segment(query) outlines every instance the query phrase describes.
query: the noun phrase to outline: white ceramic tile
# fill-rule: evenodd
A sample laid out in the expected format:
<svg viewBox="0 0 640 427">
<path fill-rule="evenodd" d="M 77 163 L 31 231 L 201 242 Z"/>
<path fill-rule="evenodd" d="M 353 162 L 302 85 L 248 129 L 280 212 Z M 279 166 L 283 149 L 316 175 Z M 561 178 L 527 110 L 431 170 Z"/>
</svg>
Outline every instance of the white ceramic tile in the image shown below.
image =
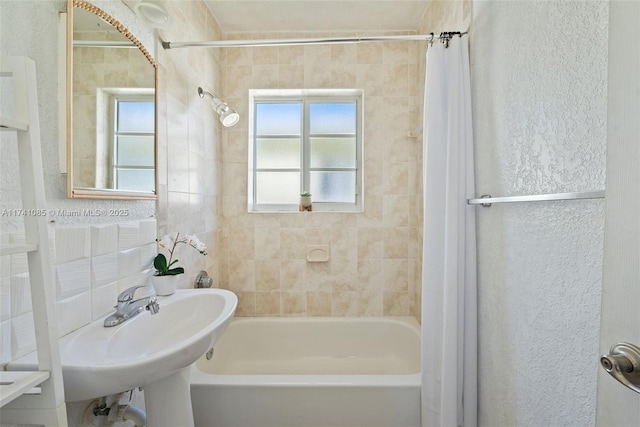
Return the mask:
<svg viewBox="0 0 640 427">
<path fill-rule="evenodd" d="M 11 347 L 12 359 L 15 359 L 35 350 L 35 332 L 33 316 L 33 312 L 29 312 L 12 318 L 11 323 Z"/>
<path fill-rule="evenodd" d="M 96 320 L 110 313 L 114 312 L 114 307 L 116 303 L 118 294 L 118 282 L 116 281 L 96 289 L 92 289 L 91 296 L 92 320 Z"/>
<path fill-rule="evenodd" d="M 60 337 L 61 337 L 91 322 L 91 292 L 84 292 L 82 293 L 63 300 L 57 301 L 58 333 Z"/>
<path fill-rule="evenodd" d="M 18 274 L 27 273 L 28 271 L 28 262 L 26 253 L 15 254 L 10 256 L 11 261 L 10 270 L 10 275 L 14 275 Z"/>
<path fill-rule="evenodd" d="M 25 244 L 26 242 L 26 238 L 23 232 L 12 232 L 14 233 L 9 233 L 9 239 L 11 244 Z"/>
<path fill-rule="evenodd" d="M 139 248 L 140 253 L 141 267 L 146 269 L 147 268 L 152 268 L 154 259 L 157 254 L 157 243 L 152 243 Z"/>
<path fill-rule="evenodd" d="M 139 221 L 139 227 L 138 246 L 141 246 L 152 243 L 155 243 L 157 236 L 157 221 L 153 218 L 148 219 Z"/>
<path fill-rule="evenodd" d="M 11 355 L 11 321 L 8 320 L 0 322 L 0 364 L 8 363 L 12 360 Z"/>
<path fill-rule="evenodd" d="M 130 249 L 138 246 L 139 232 L 139 224 L 136 220 L 136 222 L 132 222 L 122 223 L 118 224 L 118 249 L 122 251 L 123 250 Z"/>
<path fill-rule="evenodd" d="M 11 256 L 7 255 L 3 256 L 0 256 L 0 277 L 9 277 L 10 275 L 11 261 Z"/>
<path fill-rule="evenodd" d="M 109 254 L 91 258 L 91 287 L 95 289 L 102 286 L 117 280 L 118 274 L 118 262 L 119 254 L 117 252 Z"/>
<path fill-rule="evenodd" d="M 28 273 L 22 273 L 22 274 L 11 276 L 10 280 L 11 288 L 10 292 L 11 310 L 11 315 L 14 317 L 32 310 L 31 292 Z"/>
<path fill-rule="evenodd" d="M 84 259 L 56 266 L 56 300 L 60 301 L 89 290 L 91 282 L 90 263 L 90 259 Z"/>
<path fill-rule="evenodd" d="M 0 277 L 0 321 L 8 320 L 11 316 L 11 281 L 10 277 Z"/>
<path fill-rule="evenodd" d="M 91 226 L 91 256 L 95 257 L 96 256 L 112 253 L 118 251 L 118 238 L 119 230 L 117 224 L 110 224 L 108 225 L 97 225 Z"/>
<path fill-rule="evenodd" d="M 139 248 L 132 248 L 134 249 L 123 250 L 118 253 L 118 278 L 122 278 L 136 273 L 141 271 L 143 268 L 147 268 L 149 266 L 142 266 L 140 259 L 140 252 Z"/>
<path fill-rule="evenodd" d="M 136 291 L 135 297 L 136 299 L 146 295 L 150 295 L 154 293 L 153 287 L 151 285 L 150 281 L 151 271 L 146 273 L 142 272 L 125 277 L 118 280 L 118 293 L 122 292 L 127 289 L 134 286 L 145 285 L 147 289 L 140 289 Z"/>
<path fill-rule="evenodd" d="M 55 244 L 56 260 L 59 265 L 80 259 L 86 258 L 90 256 L 90 238 L 89 227 L 85 226 L 79 227 L 65 227 L 57 228 L 55 232 Z"/>
<path fill-rule="evenodd" d="M 168 153 L 171 160 L 168 164 L 168 188 L 170 192 L 189 193 L 189 159 L 188 152 L 182 147 L 171 142 L 168 146 Z"/>
<path fill-rule="evenodd" d="M 55 243 L 55 228 L 54 228 L 50 226 L 47 228 L 48 240 L 48 245 L 50 257 L 50 263 L 52 266 L 57 264 L 56 250 Z"/>
</svg>

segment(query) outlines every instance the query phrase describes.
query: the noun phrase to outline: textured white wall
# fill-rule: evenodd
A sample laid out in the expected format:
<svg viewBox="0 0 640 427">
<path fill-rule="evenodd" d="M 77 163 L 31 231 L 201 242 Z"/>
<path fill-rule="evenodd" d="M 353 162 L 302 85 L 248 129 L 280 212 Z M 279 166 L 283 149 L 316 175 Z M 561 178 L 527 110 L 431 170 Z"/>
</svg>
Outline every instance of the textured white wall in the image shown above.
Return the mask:
<svg viewBox="0 0 640 427">
<path fill-rule="evenodd" d="M 480 426 L 594 426 L 602 261 L 604 201 L 596 200 L 504 205 L 478 209 L 480 376 Z M 474 1 L 471 50 L 478 191 L 496 196 L 603 189 L 605 180 L 607 31 L 608 2 L 518 1 Z"/>
</svg>

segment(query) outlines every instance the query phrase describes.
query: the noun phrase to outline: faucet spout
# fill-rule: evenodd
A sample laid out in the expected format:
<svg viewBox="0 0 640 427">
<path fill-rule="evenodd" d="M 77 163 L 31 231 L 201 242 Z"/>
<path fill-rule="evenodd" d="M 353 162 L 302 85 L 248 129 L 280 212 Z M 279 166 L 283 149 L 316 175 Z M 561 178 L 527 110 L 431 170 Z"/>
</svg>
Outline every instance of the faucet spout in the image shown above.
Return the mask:
<svg viewBox="0 0 640 427">
<path fill-rule="evenodd" d="M 160 309 L 156 296 L 149 296 L 134 300 L 133 297 L 137 289 L 146 286 L 143 285 L 139 286 L 135 286 L 124 291 L 118 296 L 116 308 L 116 312 L 106 318 L 104 322 L 104 327 L 112 327 L 120 324 L 127 320 L 132 318 L 144 311 L 147 310 L 153 315 L 157 313 Z"/>
</svg>

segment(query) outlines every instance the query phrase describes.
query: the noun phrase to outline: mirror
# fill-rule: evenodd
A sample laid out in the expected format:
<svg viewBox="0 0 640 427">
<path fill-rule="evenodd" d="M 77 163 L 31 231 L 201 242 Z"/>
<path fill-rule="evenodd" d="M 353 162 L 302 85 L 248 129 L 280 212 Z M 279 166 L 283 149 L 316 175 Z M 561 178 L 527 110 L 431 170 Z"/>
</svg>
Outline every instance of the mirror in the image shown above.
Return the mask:
<svg viewBox="0 0 640 427">
<path fill-rule="evenodd" d="M 67 196 L 73 198 L 133 199 L 156 199 L 156 63 L 143 45 L 119 22 L 102 10 L 84 1 L 68 0 L 67 19 L 67 121 Z"/>
</svg>

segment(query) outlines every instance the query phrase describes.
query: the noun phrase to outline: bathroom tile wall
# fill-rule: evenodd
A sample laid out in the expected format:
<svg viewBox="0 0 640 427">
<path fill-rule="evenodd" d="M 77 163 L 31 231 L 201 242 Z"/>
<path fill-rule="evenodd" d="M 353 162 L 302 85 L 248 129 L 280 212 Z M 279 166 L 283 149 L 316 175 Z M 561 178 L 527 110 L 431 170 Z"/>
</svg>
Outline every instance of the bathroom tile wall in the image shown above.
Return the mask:
<svg viewBox="0 0 640 427">
<path fill-rule="evenodd" d="M 224 92 L 227 102 L 240 112 L 242 119 L 238 126 L 222 132 L 222 191 L 221 208 L 223 225 L 220 231 L 221 253 L 220 284 L 239 294 L 238 316 L 406 316 L 411 314 L 410 284 L 416 280 L 416 250 L 415 239 L 419 225 L 416 188 L 417 172 L 415 158 L 421 144 L 406 134 L 417 125 L 417 44 L 408 42 L 227 49 Z M 248 90 L 261 88 L 364 88 L 364 205 L 365 213 L 247 213 L 247 128 Z M 307 34 L 279 33 L 275 34 L 230 34 L 228 38 L 281 38 L 368 35 L 355 33 Z M 306 259 L 308 245 L 329 245 L 330 261 L 323 263 L 309 263 Z"/>
<path fill-rule="evenodd" d="M 132 286 L 147 283 L 152 270 L 152 261 L 156 251 L 156 219 L 120 223 L 76 226 L 49 226 L 49 244 L 52 267 L 50 274 L 56 302 L 58 336 L 63 336 L 111 312 L 115 303 L 118 293 Z M 26 254 L 0 256 L 0 333 L 2 345 L 0 364 L 6 363 L 35 349 L 35 337 L 30 292 L 28 267 Z M 21 243 L 21 233 L 6 233 L 2 235 L 3 243 Z M 138 295 L 142 296 L 146 292 L 142 289 Z M 145 291 L 152 293 L 151 287 Z"/>
<path fill-rule="evenodd" d="M 264 88 L 363 88 L 365 112 L 364 147 L 364 212 L 356 214 L 323 213 L 249 214 L 246 207 L 248 139 L 246 119 L 235 127 L 222 132 L 222 191 L 221 208 L 223 225 L 220 231 L 220 285 L 236 292 L 240 299 L 238 316 L 414 316 L 420 321 L 422 237 L 422 138 L 408 138 L 407 133 L 421 124 L 426 43 L 404 42 L 385 43 L 247 48 L 227 49 L 224 93 L 227 100 L 246 118 L 248 107 L 248 90 Z M 438 2 L 430 4 L 419 33 L 466 30 L 470 15 L 470 1 Z M 365 33 L 244 33 L 227 35 L 228 39 L 281 38 L 370 35 Z M 331 257 L 328 263 L 307 263 L 306 258 L 307 245 L 329 244 Z"/>
<path fill-rule="evenodd" d="M 207 270 L 212 277 L 217 277 L 219 252 L 217 246 L 217 231 L 219 224 L 220 170 L 220 125 L 210 104 L 198 96 L 197 90 L 199 86 L 213 93 L 220 93 L 222 87 L 220 74 L 222 53 L 214 49 L 186 49 L 164 50 L 158 46 L 158 127 L 158 196 L 157 213 L 159 236 L 177 232 L 195 234 L 207 245 L 209 256 L 203 257 L 196 251 L 182 251 L 180 261 L 187 271 L 179 287 L 190 287 L 198 270 Z M 213 40 L 222 38 L 218 25 L 202 1 L 167 2 L 171 22 L 170 27 L 160 30 L 159 35 L 161 40 Z"/>
</svg>

